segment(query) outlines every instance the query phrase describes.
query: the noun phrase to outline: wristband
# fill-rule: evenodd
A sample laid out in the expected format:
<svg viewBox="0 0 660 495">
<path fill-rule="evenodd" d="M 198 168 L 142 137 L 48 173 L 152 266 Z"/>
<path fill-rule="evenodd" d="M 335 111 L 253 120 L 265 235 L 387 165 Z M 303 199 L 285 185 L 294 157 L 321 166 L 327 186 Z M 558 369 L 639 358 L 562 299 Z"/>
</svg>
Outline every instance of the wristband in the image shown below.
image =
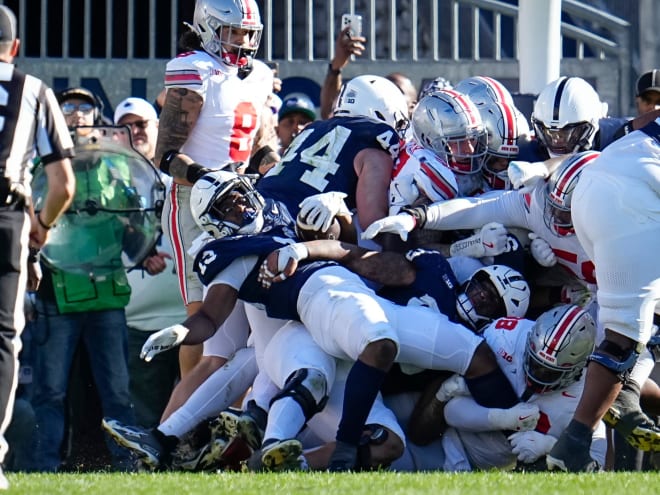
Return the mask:
<svg viewBox="0 0 660 495">
<path fill-rule="evenodd" d="M 197 163 L 189 164 L 186 173 L 186 180 L 191 183 L 195 182 L 204 175 L 209 172 L 211 172 L 211 170 Z"/>
<path fill-rule="evenodd" d="M 334 69 L 331 62 L 328 65 L 328 73 L 336 76 L 340 75 L 342 71 L 341 69 Z"/>
<path fill-rule="evenodd" d="M 170 176 L 170 167 L 171 163 L 175 157 L 179 154 L 179 150 L 170 150 L 165 153 L 161 159 L 159 166 L 161 171 L 166 174 Z"/>
<path fill-rule="evenodd" d="M 423 228 L 426 222 L 427 212 L 427 205 L 423 205 L 418 207 L 410 208 L 411 207 L 402 208 L 401 211 L 402 212 L 412 216 L 415 220 L 415 224 L 414 229 L 419 229 Z"/>
<path fill-rule="evenodd" d="M 40 216 L 40 211 L 38 214 L 37 212 L 36 218 L 38 222 L 41 226 L 43 228 L 46 230 L 50 230 L 55 224 L 49 226 L 43 222 Z"/>
</svg>

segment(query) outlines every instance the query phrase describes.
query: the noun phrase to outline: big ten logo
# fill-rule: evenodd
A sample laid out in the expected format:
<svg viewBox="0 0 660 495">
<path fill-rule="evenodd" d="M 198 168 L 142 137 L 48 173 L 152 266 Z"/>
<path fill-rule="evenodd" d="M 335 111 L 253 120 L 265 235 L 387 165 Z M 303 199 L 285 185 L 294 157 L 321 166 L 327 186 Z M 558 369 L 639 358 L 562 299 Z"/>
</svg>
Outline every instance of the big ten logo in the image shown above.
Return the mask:
<svg viewBox="0 0 660 495">
<path fill-rule="evenodd" d="M 505 360 L 506 362 L 511 363 L 513 362 L 513 356 L 506 351 L 506 350 L 502 348 L 498 348 L 497 354 Z"/>
</svg>

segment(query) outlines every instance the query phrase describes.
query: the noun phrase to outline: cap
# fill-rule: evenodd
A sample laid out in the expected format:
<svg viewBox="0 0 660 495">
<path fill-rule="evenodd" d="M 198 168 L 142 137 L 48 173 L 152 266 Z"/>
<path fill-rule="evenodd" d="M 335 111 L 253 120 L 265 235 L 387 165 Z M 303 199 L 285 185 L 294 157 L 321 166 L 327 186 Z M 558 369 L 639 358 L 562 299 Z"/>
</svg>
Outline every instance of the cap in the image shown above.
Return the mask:
<svg viewBox="0 0 660 495">
<path fill-rule="evenodd" d="M 637 81 L 637 96 L 640 96 L 644 93 L 650 91 L 655 91 L 660 92 L 660 70 L 655 69 L 645 73 L 641 75 Z"/>
<path fill-rule="evenodd" d="M 17 25 L 16 18 L 12 10 L 7 7 L 3 5 L 0 5 L 0 42 L 4 42 L 11 41 L 15 40 L 17 36 Z"/>
<path fill-rule="evenodd" d="M 84 88 L 69 88 L 62 91 L 58 92 L 56 96 L 58 101 L 60 104 L 67 100 L 75 98 L 83 100 L 88 102 L 97 108 L 101 108 L 102 106 L 99 99 L 90 91 Z"/>
<path fill-rule="evenodd" d="M 313 121 L 316 120 L 316 112 L 314 104 L 308 96 L 300 94 L 302 95 L 289 96 L 283 101 L 278 114 L 278 121 L 287 115 L 296 112 L 304 114 Z"/>
<path fill-rule="evenodd" d="M 125 99 L 116 106 L 114 114 L 114 123 L 117 124 L 126 114 L 133 114 L 138 116 L 145 120 L 157 120 L 158 118 L 156 111 L 153 105 L 143 98 L 134 97 L 130 97 Z"/>
</svg>

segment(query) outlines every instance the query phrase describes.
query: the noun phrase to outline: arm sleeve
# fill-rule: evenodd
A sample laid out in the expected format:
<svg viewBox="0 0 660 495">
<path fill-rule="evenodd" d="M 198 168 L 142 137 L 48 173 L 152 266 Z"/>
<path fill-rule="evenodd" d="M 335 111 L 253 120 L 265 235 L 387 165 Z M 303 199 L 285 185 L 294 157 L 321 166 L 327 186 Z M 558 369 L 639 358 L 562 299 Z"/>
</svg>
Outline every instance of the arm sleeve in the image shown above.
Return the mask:
<svg viewBox="0 0 660 495">
<path fill-rule="evenodd" d="M 526 217 L 526 213 L 524 195 L 516 191 L 503 191 L 476 197 L 461 198 L 435 203 L 428 208 L 425 228 L 439 230 L 474 229 L 479 228 L 490 222 L 499 222 L 506 226 L 528 228 Z"/>
<path fill-rule="evenodd" d="M 475 432 L 497 430 L 490 422 L 488 417 L 489 409 L 477 404 L 472 397 L 466 397 L 462 396 L 452 398 L 446 405 L 444 411 L 445 419 L 448 425 L 460 429 Z"/>
<path fill-rule="evenodd" d="M 239 291 L 248 274 L 253 270 L 258 260 L 258 256 L 253 255 L 235 259 L 230 265 L 219 273 L 208 285 L 206 289 L 208 291 L 214 284 L 225 284 Z"/>
</svg>

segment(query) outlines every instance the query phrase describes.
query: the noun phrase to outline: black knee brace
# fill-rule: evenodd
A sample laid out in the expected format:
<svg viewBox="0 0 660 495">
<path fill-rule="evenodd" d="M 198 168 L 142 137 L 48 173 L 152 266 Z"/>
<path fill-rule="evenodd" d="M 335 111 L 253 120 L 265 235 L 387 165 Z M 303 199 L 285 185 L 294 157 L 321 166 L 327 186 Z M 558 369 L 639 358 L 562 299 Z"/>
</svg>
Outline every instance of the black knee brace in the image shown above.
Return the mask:
<svg viewBox="0 0 660 495">
<path fill-rule="evenodd" d="M 626 349 L 611 341 L 604 339 L 601 343 L 589 357 L 588 362 L 593 361 L 608 369 L 623 383 L 627 381 L 640 353 L 640 345 Z"/>
<path fill-rule="evenodd" d="M 328 399 L 326 377 L 318 370 L 311 368 L 304 368 L 296 371 L 288 378 L 284 387 L 278 394 L 273 397 L 270 403 L 271 405 L 276 401 L 285 397 L 292 397 L 301 407 L 306 420 L 308 420 L 323 409 Z"/>
</svg>

